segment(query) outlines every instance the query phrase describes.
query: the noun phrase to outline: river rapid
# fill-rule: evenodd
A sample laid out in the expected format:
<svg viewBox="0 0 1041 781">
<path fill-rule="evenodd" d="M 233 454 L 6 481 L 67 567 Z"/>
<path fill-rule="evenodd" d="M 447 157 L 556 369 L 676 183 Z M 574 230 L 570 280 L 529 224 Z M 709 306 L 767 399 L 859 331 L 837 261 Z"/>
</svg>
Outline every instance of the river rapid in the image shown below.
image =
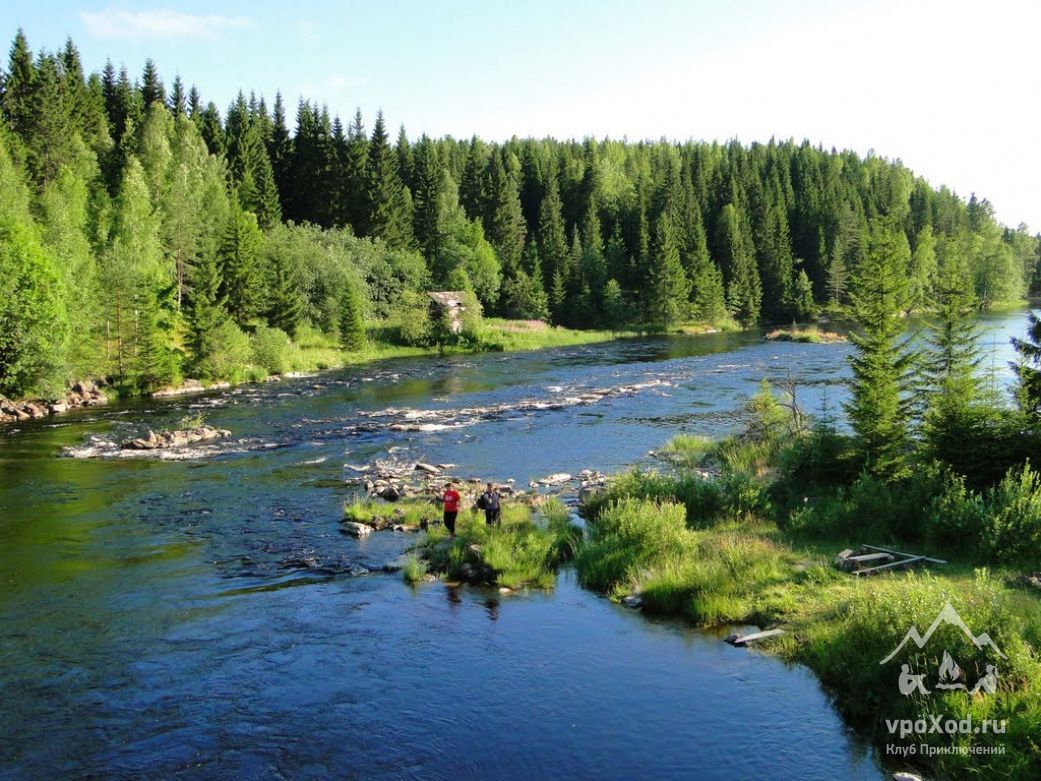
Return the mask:
<svg viewBox="0 0 1041 781">
<path fill-rule="evenodd" d="M 457 464 L 455 474 L 526 482 L 549 474 L 590 469 L 608 472 L 651 461 L 647 454 L 678 432 L 723 435 L 742 424 L 741 405 L 763 379 L 796 378 L 803 409 L 837 413 L 845 396 L 848 345 L 767 343 L 753 333 L 623 341 L 540 352 L 400 360 L 179 399 L 126 403 L 0 429 L 0 778 L 510 778 L 881 778 L 875 752 L 844 725 L 811 673 L 675 622 L 650 620 L 578 588 L 572 572 L 562 572 L 555 590 L 500 597 L 497 591 L 429 584 L 413 590 L 379 568 L 409 546 L 409 536 L 388 531 L 358 541 L 338 531 L 350 469 L 379 460 Z M 187 451 L 124 459 L 113 444 L 199 413 L 231 437 Z M 1024 313 L 985 317 L 985 339 L 1001 382 L 1006 382 L 1007 336 L 1023 334 Z"/>
</svg>

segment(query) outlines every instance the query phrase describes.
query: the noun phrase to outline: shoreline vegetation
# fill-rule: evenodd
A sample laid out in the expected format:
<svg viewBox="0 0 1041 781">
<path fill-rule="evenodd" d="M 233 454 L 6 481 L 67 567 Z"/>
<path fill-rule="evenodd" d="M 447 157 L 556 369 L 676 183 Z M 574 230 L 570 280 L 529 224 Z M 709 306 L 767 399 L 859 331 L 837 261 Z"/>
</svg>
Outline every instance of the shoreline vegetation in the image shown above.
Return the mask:
<svg viewBox="0 0 1041 781">
<path fill-rule="evenodd" d="M 578 332 L 693 332 L 817 320 L 818 314 L 857 304 L 869 285 L 869 246 L 881 235 L 908 290 L 902 311 L 917 311 L 942 297 L 949 268 L 964 265 L 977 311 L 1041 291 L 1037 236 L 1000 224 L 989 201 L 933 187 L 898 161 L 786 140 L 752 144 L 513 137 L 503 142 L 396 134 L 380 112 L 368 129 L 360 110 L 346 120 L 307 100 L 288 110 L 281 97 L 240 93 L 226 109 L 204 100 L 199 89 L 176 78 L 167 85 L 150 59 L 137 79 L 110 63 L 89 74 L 72 39 L 57 51 L 33 51 L 22 29 L 15 32 L 0 90 L 0 361 L 0 394 L 15 399 L 59 399 L 73 382 L 93 377 L 119 396 L 143 395 L 194 378 L 204 385 L 342 364 L 338 349 L 361 359 L 436 349 L 507 349 L 555 342 L 536 328 L 482 326 L 482 319 L 548 323 Z M 458 321 L 432 310 L 431 300 L 463 302 Z"/>
</svg>

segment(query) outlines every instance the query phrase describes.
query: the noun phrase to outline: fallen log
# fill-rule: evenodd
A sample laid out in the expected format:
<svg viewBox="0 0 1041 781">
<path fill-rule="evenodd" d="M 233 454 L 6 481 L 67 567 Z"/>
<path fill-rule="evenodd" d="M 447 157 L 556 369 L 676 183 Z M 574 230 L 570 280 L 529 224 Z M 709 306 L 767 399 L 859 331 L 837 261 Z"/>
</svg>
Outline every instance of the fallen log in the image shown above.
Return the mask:
<svg viewBox="0 0 1041 781">
<path fill-rule="evenodd" d="M 784 629 L 777 629 L 767 630 L 744 635 L 740 635 L 734 634 L 727 637 L 726 642 L 737 647 L 743 647 L 749 644 L 784 634 Z"/>
</svg>

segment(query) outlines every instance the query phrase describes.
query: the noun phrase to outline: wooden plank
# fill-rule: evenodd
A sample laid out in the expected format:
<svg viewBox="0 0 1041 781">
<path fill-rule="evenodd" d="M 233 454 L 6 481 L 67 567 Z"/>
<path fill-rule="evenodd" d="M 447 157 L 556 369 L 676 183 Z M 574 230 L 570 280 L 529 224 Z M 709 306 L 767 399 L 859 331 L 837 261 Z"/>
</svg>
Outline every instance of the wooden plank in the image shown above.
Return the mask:
<svg viewBox="0 0 1041 781">
<path fill-rule="evenodd" d="M 852 573 L 859 576 L 877 573 L 883 571 L 906 566 L 923 561 L 927 561 L 926 557 L 922 556 L 913 556 L 909 558 L 903 559 L 879 566 L 861 570 L 856 570 Z"/>
<path fill-rule="evenodd" d="M 895 558 L 891 553 L 876 553 L 846 557 L 848 561 L 860 563 L 883 560 L 891 561 Z"/>
<path fill-rule="evenodd" d="M 784 634 L 784 629 L 773 629 L 749 634 L 744 636 L 732 635 L 727 638 L 727 642 L 735 646 L 741 647 L 754 642 Z"/>
<path fill-rule="evenodd" d="M 898 556 L 918 558 L 931 563 L 940 564 L 947 564 L 947 561 L 914 554 L 901 552 L 893 550 L 864 544 L 862 547 L 870 550 L 884 552 Z"/>
</svg>

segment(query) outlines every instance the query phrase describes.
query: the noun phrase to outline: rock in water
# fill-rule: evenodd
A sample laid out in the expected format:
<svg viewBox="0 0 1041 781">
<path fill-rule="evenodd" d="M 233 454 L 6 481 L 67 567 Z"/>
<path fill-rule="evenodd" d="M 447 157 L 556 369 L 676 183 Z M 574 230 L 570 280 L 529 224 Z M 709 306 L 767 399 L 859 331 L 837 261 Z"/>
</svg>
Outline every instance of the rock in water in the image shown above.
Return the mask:
<svg viewBox="0 0 1041 781">
<path fill-rule="evenodd" d="M 178 447 L 230 436 L 231 431 L 205 426 L 200 426 L 195 428 L 161 433 L 157 434 L 149 429 L 147 437 L 130 440 L 122 445 L 123 449 L 150 450 Z"/>
<path fill-rule="evenodd" d="M 572 480 L 572 476 L 567 473 L 556 473 L 539 480 L 538 482 L 544 485 L 559 485 L 568 482 Z"/>
<path fill-rule="evenodd" d="M 431 475 L 436 475 L 440 474 L 440 469 L 430 464 L 420 462 L 415 465 L 414 470 L 424 472 Z"/>
<path fill-rule="evenodd" d="M 394 486 L 388 485 L 380 490 L 379 497 L 387 501 L 393 502 L 398 500 L 400 497 L 400 493 Z"/>
<path fill-rule="evenodd" d="M 920 776 L 904 771 L 899 771 L 894 773 L 892 777 L 893 781 L 924 781 Z"/>
<path fill-rule="evenodd" d="M 346 521 L 342 523 L 342 531 L 356 538 L 360 538 L 366 536 L 374 530 L 369 525 L 351 521 Z"/>
</svg>

